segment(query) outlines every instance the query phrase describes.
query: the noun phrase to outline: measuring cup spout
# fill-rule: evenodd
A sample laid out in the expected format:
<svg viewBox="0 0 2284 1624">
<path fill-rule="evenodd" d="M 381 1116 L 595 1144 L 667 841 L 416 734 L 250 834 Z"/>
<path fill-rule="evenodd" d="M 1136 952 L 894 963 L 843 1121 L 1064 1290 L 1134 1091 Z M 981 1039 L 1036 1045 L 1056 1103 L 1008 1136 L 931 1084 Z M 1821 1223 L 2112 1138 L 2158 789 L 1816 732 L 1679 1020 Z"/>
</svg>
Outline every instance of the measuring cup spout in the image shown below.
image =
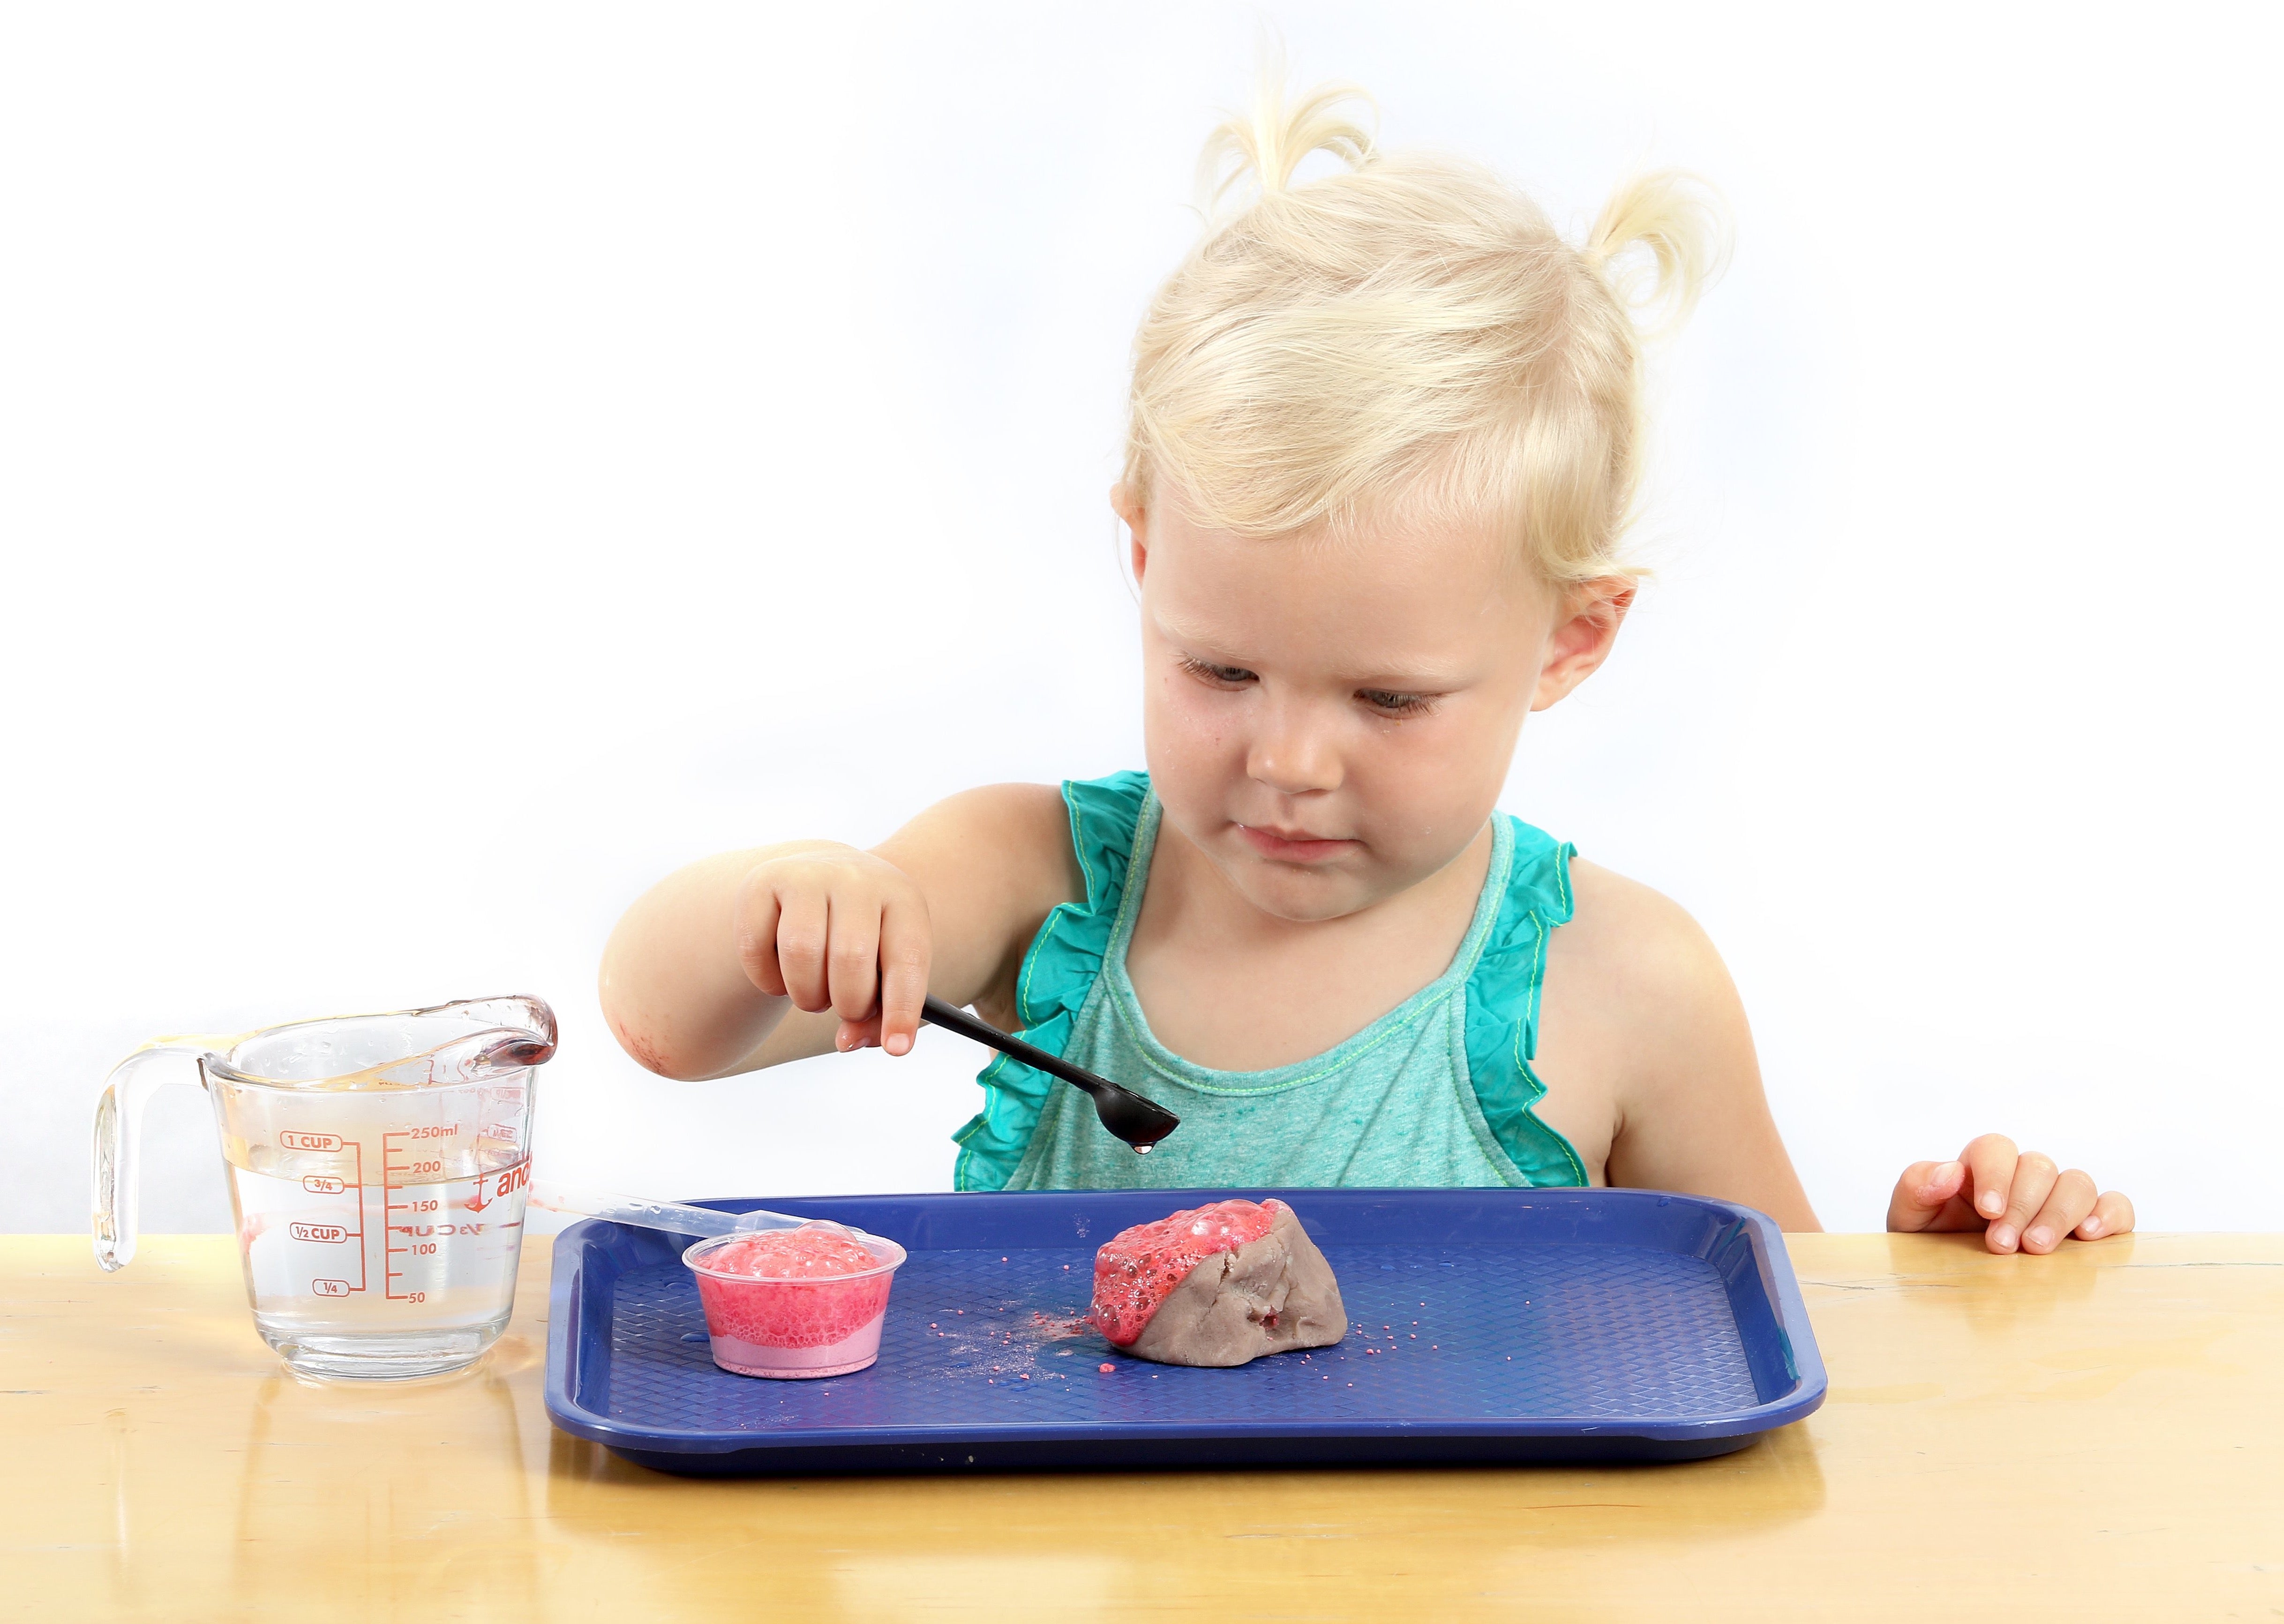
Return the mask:
<svg viewBox="0 0 2284 1624">
<path fill-rule="evenodd" d="M 533 1067 L 551 1058 L 554 1043 L 523 1029 L 494 1029 L 475 1033 L 361 1075 L 381 1083 L 407 1087 L 456 1084 L 480 1081 Z M 341 1087 L 340 1080 L 332 1080 L 330 1086 Z"/>
<path fill-rule="evenodd" d="M 505 995 L 457 1002 L 413 1011 L 416 1016 L 455 1016 L 496 1028 L 527 1046 L 529 1057 L 516 1063 L 526 1066 L 538 1065 L 554 1054 L 558 1035 L 557 1019 L 551 1008 L 543 1000 L 532 995 Z"/>
<path fill-rule="evenodd" d="M 433 1079 L 455 1081 L 536 1066 L 549 1059 L 556 1050 L 558 1032 L 555 1015 L 550 1006 L 536 997 L 512 995 L 458 1002 L 412 1012 L 417 1017 L 454 1017 L 483 1023 L 489 1028 L 465 1037 L 428 1058 Z"/>
</svg>

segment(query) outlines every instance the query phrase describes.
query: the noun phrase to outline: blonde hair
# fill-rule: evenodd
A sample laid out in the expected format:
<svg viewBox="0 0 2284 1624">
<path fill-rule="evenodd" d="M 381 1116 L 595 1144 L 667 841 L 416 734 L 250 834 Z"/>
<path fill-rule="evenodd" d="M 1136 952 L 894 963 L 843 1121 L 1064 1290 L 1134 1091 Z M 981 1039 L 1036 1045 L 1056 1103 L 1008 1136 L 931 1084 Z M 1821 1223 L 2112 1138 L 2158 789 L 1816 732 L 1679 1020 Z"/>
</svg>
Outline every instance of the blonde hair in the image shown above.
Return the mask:
<svg viewBox="0 0 2284 1624">
<path fill-rule="evenodd" d="M 1639 487 L 1642 310 L 1677 326 L 1719 268 L 1722 216 L 1709 187 L 1679 172 L 1646 174 L 1619 188 L 1580 247 L 1566 243 L 1531 199 L 1478 165 L 1437 154 L 1379 152 L 1373 136 L 1341 111 L 1363 91 L 1331 84 L 1288 102 L 1279 75 L 1265 82 L 1252 110 L 1214 130 L 1200 161 L 1208 229 L 1157 293 L 1136 336 L 1124 479 L 1137 501 L 1176 499 L 1196 523 L 1250 536 L 1286 535 L 1318 527 L 1348 534 L 1395 511 L 1459 519 L 1492 519 L 1552 582 L 1642 574 L 1619 553 Z M 1346 168 L 1295 185 L 1297 166 L 1316 151 L 1334 153 Z M 1249 183 L 1257 196 L 1232 215 L 1222 211 Z"/>
</svg>

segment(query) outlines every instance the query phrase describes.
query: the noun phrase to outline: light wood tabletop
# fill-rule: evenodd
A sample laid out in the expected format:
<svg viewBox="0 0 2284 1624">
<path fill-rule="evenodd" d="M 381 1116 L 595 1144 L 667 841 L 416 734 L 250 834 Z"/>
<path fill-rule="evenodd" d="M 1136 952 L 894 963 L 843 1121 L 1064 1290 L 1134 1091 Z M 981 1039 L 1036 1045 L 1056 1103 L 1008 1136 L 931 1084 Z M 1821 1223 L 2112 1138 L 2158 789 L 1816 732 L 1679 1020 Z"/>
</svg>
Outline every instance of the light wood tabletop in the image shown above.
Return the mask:
<svg viewBox="0 0 2284 1624">
<path fill-rule="evenodd" d="M 654 1474 L 553 1430 L 542 1408 L 548 1243 L 528 1241 L 514 1322 L 485 1361 L 460 1375 L 400 1386 L 314 1383 L 291 1376 L 254 1333 L 230 1237 L 151 1238 L 128 1271 L 105 1277 L 76 1236 L 0 1239 L 1 1610 L 29 1619 L 645 1620 L 1583 1619 L 2272 1619 L 2284 1616 L 2284 1236 L 2148 1236 L 2069 1246 L 2052 1259 L 1991 1258 L 1967 1238 L 1797 1236 L 1788 1242 L 1833 1383 L 1822 1410 L 1737 1454 L 1689 1464 L 703 1481 Z"/>
</svg>

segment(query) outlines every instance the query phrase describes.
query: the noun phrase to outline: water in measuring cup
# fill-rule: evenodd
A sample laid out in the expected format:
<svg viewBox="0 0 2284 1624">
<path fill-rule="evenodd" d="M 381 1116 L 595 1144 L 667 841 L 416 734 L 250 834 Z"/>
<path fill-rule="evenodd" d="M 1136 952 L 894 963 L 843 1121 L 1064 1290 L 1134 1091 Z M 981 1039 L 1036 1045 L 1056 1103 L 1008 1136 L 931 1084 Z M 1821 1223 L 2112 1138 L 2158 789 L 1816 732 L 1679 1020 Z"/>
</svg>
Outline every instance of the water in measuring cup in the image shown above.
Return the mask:
<svg viewBox="0 0 2284 1624">
<path fill-rule="evenodd" d="M 512 1141 L 461 1143 L 462 1128 L 450 1124 L 368 1133 L 279 1132 L 283 1144 L 228 1146 L 233 1205 L 254 1316 L 262 1338 L 295 1368 L 314 1374 L 364 1378 L 423 1376 L 458 1368 L 479 1357 L 504 1330 L 512 1310 L 528 1182 L 528 1159 Z"/>
</svg>

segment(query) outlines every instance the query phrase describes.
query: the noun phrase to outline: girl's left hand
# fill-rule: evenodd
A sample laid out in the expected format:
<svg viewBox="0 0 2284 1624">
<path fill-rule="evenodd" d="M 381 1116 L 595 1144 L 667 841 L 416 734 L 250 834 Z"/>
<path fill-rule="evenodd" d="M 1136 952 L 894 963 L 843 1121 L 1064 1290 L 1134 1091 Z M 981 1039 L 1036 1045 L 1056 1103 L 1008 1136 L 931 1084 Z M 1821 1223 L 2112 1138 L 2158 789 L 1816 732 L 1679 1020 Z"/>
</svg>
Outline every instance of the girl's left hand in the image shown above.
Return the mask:
<svg viewBox="0 0 2284 1624">
<path fill-rule="evenodd" d="M 2099 1192 L 2092 1178 L 2079 1169 L 2059 1171 L 2052 1159 L 2038 1152 L 2019 1152 L 2013 1140 L 1993 1133 L 1971 1140 L 1955 1161 L 1915 1163 L 1905 1171 L 1892 1195 L 1886 1227 L 1892 1232 L 1983 1230 L 1987 1250 L 1996 1253 L 2053 1252 L 2067 1235 L 2088 1240 L 2129 1232 L 2135 1222 L 2131 1199 L 2117 1191 Z"/>
</svg>

